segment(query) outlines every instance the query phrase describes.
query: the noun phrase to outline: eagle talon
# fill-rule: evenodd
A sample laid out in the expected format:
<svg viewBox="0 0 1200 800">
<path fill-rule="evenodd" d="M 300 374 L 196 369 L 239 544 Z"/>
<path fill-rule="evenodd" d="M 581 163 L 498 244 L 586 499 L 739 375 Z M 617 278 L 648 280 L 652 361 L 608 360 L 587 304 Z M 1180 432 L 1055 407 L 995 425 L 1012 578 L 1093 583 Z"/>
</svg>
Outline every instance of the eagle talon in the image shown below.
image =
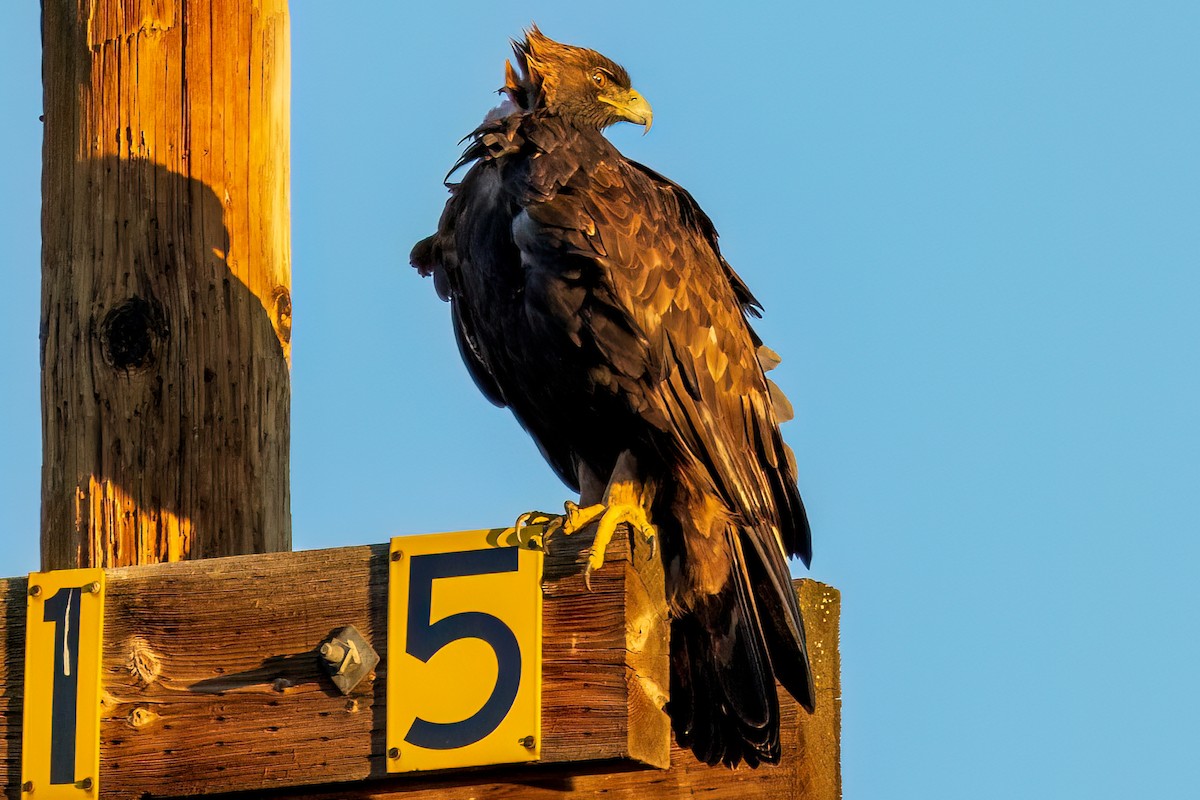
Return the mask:
<svg viewBox="0 0 1200 800">
<path fill-rule="evenodd" d="M 649 553 L 647 554 L 646 561 L 652 561 L 656 556 L 658 552 L 658 537 L 652 528 L 650 531 L 639 529 L 639 532 L 642 536 L 645 543 L 649 545 Z"/>
<path fill-rule="evenodd" d="M 518 546 L 525 548 L 541 549 L 544 553 L 549 554 L 548 542 L 551 535 L 561 528 L 563 517 L 556 515 L 552 515 L 545 512 L 533 510 L 521 514 L 514 523 L 515 535 Z M 530 530 L 539 526 L 541 531 Z"/>
</svg>

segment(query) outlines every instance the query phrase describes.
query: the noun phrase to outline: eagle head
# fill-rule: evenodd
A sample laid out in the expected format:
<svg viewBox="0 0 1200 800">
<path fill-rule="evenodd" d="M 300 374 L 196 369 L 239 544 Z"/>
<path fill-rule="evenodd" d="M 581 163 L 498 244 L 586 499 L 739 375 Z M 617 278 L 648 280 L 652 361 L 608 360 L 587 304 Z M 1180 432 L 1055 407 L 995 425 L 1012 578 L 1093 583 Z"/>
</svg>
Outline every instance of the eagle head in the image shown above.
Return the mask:
<svg viewBox="0 0 1200 800">
<path fill-rule="evenodd" d="M 596 51 L 559 43 L 544 35 L 534 24 L 523 40 L 513 42 L 513 51 L 522 74 L 515 73 L 510 62 L 506 62 L 506 83 L 503 90 L 517 106 L 529 112 L 541 108 L 570 120 L 580 126 L 599 130 L 621 121 L 628 121 L 644 126 L 646 132 L 652 125 L 652 109 L 645 99 L 631 87 L 629 76 L 625 69 Z"/>
</svg>

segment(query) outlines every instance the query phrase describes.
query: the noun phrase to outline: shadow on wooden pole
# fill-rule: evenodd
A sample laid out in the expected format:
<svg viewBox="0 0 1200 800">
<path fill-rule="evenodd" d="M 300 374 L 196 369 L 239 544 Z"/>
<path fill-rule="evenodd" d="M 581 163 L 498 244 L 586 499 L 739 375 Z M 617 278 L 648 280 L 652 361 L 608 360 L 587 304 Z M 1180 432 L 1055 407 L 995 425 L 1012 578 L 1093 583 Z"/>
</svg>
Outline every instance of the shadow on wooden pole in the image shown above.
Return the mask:
<svg viewBox="0 0 1200 800">
<path fill-rule="evenodd" d="M 286 0 L 135 0 L 44 0 L 43 73 L 45 104 L 41 345 L 43 426 L 42 567 L 117 566 L 290 549 L 289 445 L 291 300 L 290 295 L 289 140 L 290 52 Z"/>
</svg>

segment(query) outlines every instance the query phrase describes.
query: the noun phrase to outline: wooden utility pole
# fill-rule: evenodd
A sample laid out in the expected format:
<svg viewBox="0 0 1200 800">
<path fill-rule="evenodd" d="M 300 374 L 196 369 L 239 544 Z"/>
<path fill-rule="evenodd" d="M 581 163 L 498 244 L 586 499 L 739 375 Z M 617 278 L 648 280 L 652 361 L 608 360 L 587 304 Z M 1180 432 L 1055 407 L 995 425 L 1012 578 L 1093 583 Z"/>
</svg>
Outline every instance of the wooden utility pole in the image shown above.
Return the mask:
<svg viewBox="0 0 1200 800">
<path fill-rule="evenodd" d="M 289 444 L 291 295 L 290 290 L 289 156 L 290 34 L 286 0 L 44 0 L 43 71 L 45 106 L 41 344 L 43 430 L 42 569 L 88 566 L 113 567 L 182 559 L 286 550 L 290 548 Z"/>
</svg>

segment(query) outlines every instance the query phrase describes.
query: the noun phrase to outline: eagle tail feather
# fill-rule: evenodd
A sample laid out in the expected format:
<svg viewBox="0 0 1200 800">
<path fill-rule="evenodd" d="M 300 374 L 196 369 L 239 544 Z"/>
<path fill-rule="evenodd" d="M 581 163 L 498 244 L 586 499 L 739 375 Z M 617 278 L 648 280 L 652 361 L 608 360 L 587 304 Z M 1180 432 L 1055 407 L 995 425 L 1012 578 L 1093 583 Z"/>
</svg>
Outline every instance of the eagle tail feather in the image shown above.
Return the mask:
<svg viewBox="0 0 1200 800">
<path fill-rule="evenodd" d="M 762 763 L 778 763 L 780 755 L 778 698 L 767 640 L 750 587 L 751 576 L 744 568 L 736 530 L 729 530 L 728 543 L 738 563 L 724 589 L 701 600 L 690 611 L 677 617 L 672 624 L 671 659 L 672 688 L 669 710 L 679 745 L 690 748 L 699 760 L 712 766 L 720 762 L 732 767 L 743 761 L 753 768 Z"/>
<path fill-rule="evenodd" d="M 759 588 L 755 595 L 759 613 L 759 621 L 763 627 L 774 675 L 793 698 L 811 713 L 815 707 L 815 694 L 803 620 L 786 561 L 776 546 L 773 536 L 746 532 L 742 538 L 749 546 L 745 548 L 747 570 L 751 584 Z"/>
</svg>

